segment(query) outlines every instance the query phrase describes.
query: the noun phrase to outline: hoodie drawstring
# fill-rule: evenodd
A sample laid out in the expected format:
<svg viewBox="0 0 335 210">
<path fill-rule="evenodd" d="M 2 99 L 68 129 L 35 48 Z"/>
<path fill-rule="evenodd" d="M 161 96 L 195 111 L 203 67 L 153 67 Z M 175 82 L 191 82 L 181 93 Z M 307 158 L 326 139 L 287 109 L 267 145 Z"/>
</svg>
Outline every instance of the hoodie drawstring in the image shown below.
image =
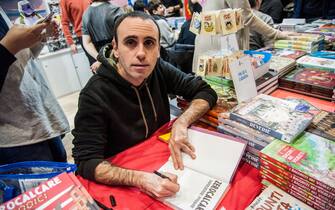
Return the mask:
<svg viewBox="0 0 335 210">
<path fill-rule="evenodd" d="M 147 83 L 145 83 L 146 89 L 148 93 L 151 103 L 155 118 L 155 122 L 157 122 L 157 115 L 154 103 L 153 104 L 153 100 L 151 94 L 147 85 Z"/>
<path fill-rule="evenodd" d="M 134 90 L 137 96 L 139 102 L 140 108 L 140 109 L 142 116 L 145 126 L 146 130 L 145 138 L 147 138 L 149 130 L 148 126 L 144 113 L 142 104 L 139 93 L 137 89 L 135 87 L 131 86 Z"/>
</svg>

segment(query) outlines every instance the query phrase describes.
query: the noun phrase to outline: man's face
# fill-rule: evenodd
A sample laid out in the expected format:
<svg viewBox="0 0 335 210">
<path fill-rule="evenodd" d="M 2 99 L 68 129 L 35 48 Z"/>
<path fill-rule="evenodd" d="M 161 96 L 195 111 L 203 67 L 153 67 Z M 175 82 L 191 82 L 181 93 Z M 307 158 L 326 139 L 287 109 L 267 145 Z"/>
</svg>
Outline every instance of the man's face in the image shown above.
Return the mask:
<svg viewBox="0 0 335 210">
<path fill-rule="evenodd" d="M 159 42 L 159 35 L 158 28 L 152 20 L 144 20 L 140 18 L 135 17 L 128 17 L 122 21 L 117 30 L 118 39 L 118 43 L 113 39 L 113 48 L 115 57 L 118 58 L 118 71 L 121 76 L 135 86 L 139 86 L 152 72 L 156 64 L 159 54 L 160 47 Z"/>
</svg>

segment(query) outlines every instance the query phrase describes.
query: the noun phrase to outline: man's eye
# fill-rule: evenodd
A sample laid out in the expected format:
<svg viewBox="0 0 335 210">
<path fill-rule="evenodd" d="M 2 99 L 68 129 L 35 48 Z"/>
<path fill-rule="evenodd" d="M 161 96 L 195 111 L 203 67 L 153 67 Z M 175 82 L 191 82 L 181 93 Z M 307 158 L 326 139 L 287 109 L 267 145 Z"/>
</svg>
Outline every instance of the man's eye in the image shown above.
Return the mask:
<svg viewBox="0 0 335 210">
<path fill-rule="evenodd" d="M 126 40 L 125 43 L 127 46 L 135 46 L 136 45 L 136 41 L 132 39 L 128 39 L 130 40 Z"/>
<path fill-rule="evenodd" d="M 150 47 L 154 46 L 155 42 L 151 40 L 146 40 L 144 43 L 145 46 Z"/>
</svg>

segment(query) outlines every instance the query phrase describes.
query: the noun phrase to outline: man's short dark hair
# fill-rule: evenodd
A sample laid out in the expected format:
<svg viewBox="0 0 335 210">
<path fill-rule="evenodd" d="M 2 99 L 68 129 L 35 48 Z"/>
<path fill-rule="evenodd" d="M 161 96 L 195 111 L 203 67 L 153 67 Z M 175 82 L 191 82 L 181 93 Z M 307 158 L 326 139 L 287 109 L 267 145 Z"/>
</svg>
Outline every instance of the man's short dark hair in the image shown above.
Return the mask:
<svg viewBox="0 0 335 210">
<path fill-rule="evenodd" d="M 148 4 L 147 8 L 148 8 L 149 13 L 152 15 L 154 15 L 153 12 L 155 9 L 156 11 L 161 4 L 162 6 L 162 2 L 159 0 L 151 0 Z"/>
<path fill-rule="evenodd" d="M 121 16 L 116 20 L 114 28 L 113 33 L 116 43 L 116 45 L 118 41 L 117 30 L 120 24 L 127 18 L 139 18 L 143 20 L 151 20 L 156 26 L 158 30 L 158 42 L 160 41 L 160 37 L 161 35 L 159 27 L 157 23 L 153 17 L 143 12 L 139 11 L 135 11 L 133 12 L 132 12 L 124 14 Z"/>
<path fill-rule="evenodd" d="M 249 0 L 249 3 L 251 8 L 255 8 L 256 6 L 256 0 Z"/>
<path fill-rule="evenodd" d="M 147 7 L 144 1 L 145 0 L 136 0 L 133 6 L 134 11 L 140 11 L 145 12 L 145 9 L 147 9 Z"/>
</svg>

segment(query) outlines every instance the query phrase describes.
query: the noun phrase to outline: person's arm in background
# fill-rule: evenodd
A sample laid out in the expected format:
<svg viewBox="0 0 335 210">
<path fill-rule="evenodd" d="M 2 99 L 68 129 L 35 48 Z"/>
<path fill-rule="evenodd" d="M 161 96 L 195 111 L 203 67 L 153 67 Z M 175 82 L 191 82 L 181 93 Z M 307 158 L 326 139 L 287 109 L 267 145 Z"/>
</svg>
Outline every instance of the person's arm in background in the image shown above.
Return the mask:
<svg viewBox="0 0 335 210">
<path fill-rule="evenodd" d="M 82 92 L 79 97 L 78 110 L 75 119 L 75 129 L 71 132 L 74 136 L 73 145 L 74 143 L 73 154 L 74 160 L 78 167 L 77 173 L 84 178 L 108 185 L 118 185 L 133 186 L 138 188 L 148 194 L 154 197 L 165 197 L 174 195 L 179 190 L 179 186 L 177 183 L 177 178 L 174 174 L 163 173 L 172 180 L 162 178 L 152 173 L 141 171 L 126 169 L 113 165 L 104 159 L 104 152 L 107 142 L 108 130 L 107 132 L 108 119 L 106 119 L 106 110 L 101 105 L 101 99 L 94 97 L 95 95 Z"/>
<path fill-rule="evenodd" d="M 46 23 L 41 23 L 43 24 L 38 24 L 31 27 L 27 27 L 22 25 L 14 25 L 0 41 L 0 51 L 1 55 L 0 64 L 1 68 L 0 75 L 0 90 L 1 90 L 7 74 L 9 68 L 12 63 L 16 61 L 15 54 L 23 49 L 31 47 L 42 40 L 41 32 L 49 25 Z"/>
<path fill-rule="evenodd" d="M 272 47 L 274 43 L 274 40 L 268 37 L 263 34 L 261 36 L 261 40 L 265 47 Z M 272 18 L 269 16 L 267 14 L 264 20 L 264 22 L 268 24 L 268 25 L 272 27 L 274 26 L 274 22 Z"/>
<path fill-rule="evenodd" d="M 90 35 L 88 35 L 83 32 L 82 38 L 83 44 L 83 46 L 88 53 L 96 60 L 97 60 L 98 53 L 91 39 Z M 96 73 L 97 70 L 101 64 L 99 61 L 95 61 L 90 67 L 92 72 Z"/>
<path fill-rule="evenodd" d="M 172 46 L 176 41 L 176 38 L 174 32 L 169 25 L 166 20 L 162 19 L 160 19 L 156 21 L 158 23 L 161 35 L 161 44 L 164 48 Z"/>
<path fill-rule="evenodd" d="M 78 53 L 76 45 L 73 40 L 71 31 L 70 30 L 70 21 L 68 12 L 69 12 L 66 4 L 66 0 L 62 0 L 60 1 L 61 15 L 61 23 L 63 32 L 66 39 L 67 44 L 69 45 L 73 53 Z"/>
<path fill-rule="evenodd" d="M 254 14 L 251 8 L 248 0 L 226 0 L 226 2 L 230 8 L 241 8 L 243 9 L 242 16 L 244 21 L 244 25 L 262 34 L 271 39 L 276 39 L 287 38 L 286 34 L 280 31 L 275 29 L 268 25 L 266 23 L 256 16 Z"/>
</svg>

